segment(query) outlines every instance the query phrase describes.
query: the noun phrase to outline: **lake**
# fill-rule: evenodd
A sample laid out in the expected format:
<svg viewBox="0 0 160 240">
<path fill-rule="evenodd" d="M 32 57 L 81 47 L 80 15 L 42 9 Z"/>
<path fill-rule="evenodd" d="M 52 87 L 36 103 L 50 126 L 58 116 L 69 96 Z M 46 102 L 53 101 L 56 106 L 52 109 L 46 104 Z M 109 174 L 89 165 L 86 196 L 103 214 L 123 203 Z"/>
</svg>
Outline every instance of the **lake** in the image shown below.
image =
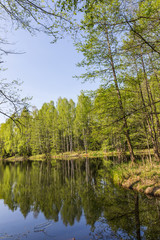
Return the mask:
<svg viewBox="0 0 160 240">
<path fill-rule="evenodd" d="M 113 184 L 109 170 L 105 159 L 87 159 L 81 160 L 54 160 L 46 162 L 28 162 L 30 161 L 12 163 L 4 162 L 0 162 L 0 239 L 4 239 L 21 240 L 25 239 L 36 240 L 73 240 L 96 240 L 105 239 L 126 240 L 135 239 L 139 240 L 146 239 L 155 240 L 160 239 L 160 199 L 148 198 L 145 196 L 137 193 L 130 190 L 126 190 Z"/>
</svg>

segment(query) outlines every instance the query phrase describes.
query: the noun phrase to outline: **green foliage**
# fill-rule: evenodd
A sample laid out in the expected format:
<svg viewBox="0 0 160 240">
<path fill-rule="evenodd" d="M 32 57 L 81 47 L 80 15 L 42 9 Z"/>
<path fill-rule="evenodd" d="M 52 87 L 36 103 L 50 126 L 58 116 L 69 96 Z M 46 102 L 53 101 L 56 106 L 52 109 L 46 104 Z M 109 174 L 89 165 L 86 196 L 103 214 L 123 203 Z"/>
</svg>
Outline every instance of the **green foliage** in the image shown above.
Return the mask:
<svg viewBox="0 0 160 240">
<path fill-rule="evenodd" d="M 159 0 L 153 1 L 139 1 L 135 2 L 118 0 L 114 1 L 105 0 L 101 1 L 86 0 L 82 1 L 63 0 L 53 1 L 50 7 L 45 0 L 43 1 L 22 1 L 22 4 L 18 1 L 4 1 L 3 6 L 0 2 L 0 8 L 6 11 L 10 6 L 9 16 L 21 26 L 30 30 L 41 30 L 53 35 L 56 39 L 62 36 L 63 32 L 73 30 L 72 33 L 79 31 L 81 37 L 77 38 L 76 45 L 77 50 L 83 54 L 84 58 L 78 65 L 87 70 L 79 77 L 86 81 L 91 80 L 101 80 L 103 85 L 89 96 L 82 91 L 78 99 L 77 105 L 71 100 L 69 101 L 65 98 L 59 98 L 56 107 L 53 102 L 45 103 L 40 110 L 35 108 L 31 113 L 25 108 L 18 114 L 13 117 L 22 125 L 22 132 L 21 133 L 15 123 L 8 119 L 0 128 L 0 149 L 2 158 L 17 155 L 28 156 L 32 155 L 45 154 L 47 158 L 52 154 L 80 150 L 102 150 L 106 152 L 115 152 L 119 159 L 119 161 L 126 160 L 125 155 L 128 150 L 132 160 L 135 159 L 133 149 L 147 149 L 150 159 L 151 159 L 150 149 L 153 148 L 154 156 L 160 160 L 160 120 L 159 116 L 160 106 L 160 83 L 159 56 L 160 52 L 159 37 L 159 14 L 160 4 Z M 10 89 L 13 85 L 6 85 L 2 84 L 2 89 Z M 2 91 L 2 100 L 6 100 L 5 94 L 9 92 Z M 9 98 L 13 105 L 15 99 Z M 76 14 L 80 13 L 80 18 Z M 40 28 L 36 28 L 38 23 Z"/>
<path fill-rule="evenodd" d="M 81 95 L 78 98 L 78 102 L 76 108 L 76 116 L 74 124 L 75 125 L 74 130 L 75 128 L 75 136 L 80 136 L 80 139 L 82 139 L 84 144 L 84 148 L 87 153 L 87 151 L 90 139 L 90 134 L 91 118 L 91 114 L 92 106 L 91 99 L 82 92 L 81 91 Z"/>
</svg>

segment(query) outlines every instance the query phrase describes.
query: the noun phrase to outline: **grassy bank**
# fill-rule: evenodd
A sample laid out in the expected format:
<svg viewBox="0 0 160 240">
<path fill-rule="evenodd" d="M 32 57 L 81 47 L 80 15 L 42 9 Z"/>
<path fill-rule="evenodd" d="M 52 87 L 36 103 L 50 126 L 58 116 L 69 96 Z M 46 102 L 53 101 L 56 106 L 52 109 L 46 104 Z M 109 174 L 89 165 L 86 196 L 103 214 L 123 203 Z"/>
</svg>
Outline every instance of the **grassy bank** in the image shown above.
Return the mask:
<svg viewBox="0 0 160 240">
<path fill-rule="evenodd" d="M 135 190 L 141 192 L 142 192 L 148 195 L 156 196 L 160 196 L 160 166 L 159 162 L 155 162 L 155 161 L 151 163 L 148 161 L 144 162 L 140 162 L 133 165 L 133 167 L 131 163 L 124 163 L 117 165 L 115 165 L 111 166 L 111 176 L 115 184 L 118 184 L 126 188 Z"/>
<path fill-rule="evenodd" d="M 16 156 L 5 158 L 4 160 L 13 162 L 16 161 L 30 160 L 33 161 L 45 161 L 47 159 L 67 160 L 77 159 L 82 158 L 87 158 L 85 157 L 93 158 L 109 156 L 117 156 L 117 153 L 115 152 L 106 153 L 102 151 L 90 151 L 87 153 L 83 152 L 68 152 L 62 153 L 56 154 L 58 153 L 47 155 L 43 154 L 35 155 L 27 157 L 20 156 Z"/>
<path fill-rule="evenodd" d="M 67 159 L 75 159 L 89 157 L 89 158 L 106 157 L 118 157 L 119 153 L 115 151 L 111 152 L 97 151 L 88 151 L 86 154 L 84 151 L 81 151 L 77 152 L 68 152 L 62 153 L 56 154 L 58 153 L 48 155 L 48 156 L 44 154 L 35 155 L 27 157 L 28 156 L 22 157 L 24 156 L 15 156 L 6 158 L 3 160 L 9 161 L 13 161 L 11 162 L 18 161 L 22 161 L 28 159 L 26 160 L 37 161 L 43 161 L 50 158 L 51 159 L 60 159 L 58 160 Z M 140 156 L 144 156 L 148 154 L 148 150 L 137 150 L 136 152 L 135 150 L 135 155 Z M 125 152 L 124 154 L 125 156 L 129 156 L 129 152 Z M 152 151 L 151 149 L 151 153 L 152 155 Z"/>
</svg>

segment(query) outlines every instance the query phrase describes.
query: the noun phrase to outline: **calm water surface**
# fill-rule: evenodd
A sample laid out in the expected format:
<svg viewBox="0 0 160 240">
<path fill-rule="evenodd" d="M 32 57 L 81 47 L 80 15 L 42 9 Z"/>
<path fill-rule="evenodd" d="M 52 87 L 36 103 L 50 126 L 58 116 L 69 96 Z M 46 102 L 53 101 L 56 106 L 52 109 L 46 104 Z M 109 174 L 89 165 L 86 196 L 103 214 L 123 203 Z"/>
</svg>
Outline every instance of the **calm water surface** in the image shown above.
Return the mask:
<svg viewBox="0 0 160 240">
<path fill-rule="evenodd" d="M 52 161 L 48 163 L 42 162 L 4 163 L 0 162 L 0 239 L 4 239 L 21 240 L 25 239 L 38 240 L 70 240 L 75 238 L 75 240 L 94 240 L 105 239 L 126 240 L 135 239 L 139 240 L 146 239 L 151 239 L 155 240 L 160 239 L 160 200 L 145 197 L 132 191 L 126 190 L 113 185 L 110 176 L 105 160 L 101 159 L 84 159 L 86 160 L 58 161 Z"/>
</svg>

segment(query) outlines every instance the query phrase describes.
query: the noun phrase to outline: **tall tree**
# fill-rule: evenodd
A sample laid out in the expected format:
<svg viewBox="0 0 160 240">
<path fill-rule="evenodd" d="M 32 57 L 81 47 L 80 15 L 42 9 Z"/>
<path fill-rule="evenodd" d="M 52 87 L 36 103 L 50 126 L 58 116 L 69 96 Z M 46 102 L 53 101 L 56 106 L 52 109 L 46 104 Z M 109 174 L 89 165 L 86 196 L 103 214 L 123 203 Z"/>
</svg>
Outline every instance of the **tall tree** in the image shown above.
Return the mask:
<svg viewBox="0 0 160 240">
<path fill-rule="evenodd" d="M 120 30 L 118 25 L 119 19 L 119 14 L 117 17 L 117 12 L 120 11 L 120 1 L 109 1 L 108 4 L 100 3 L 92 5 L 91 11 L 85 15 L 85 19 L 83 24 L 86 24 L 86 29 L 83 37 L 84 41 L 77 44 L 77 48 L 82 52 L 84 56 L 84 60 L 78 66 L 87 66 L 87 73 L 80 76 L 85 79 L 91 79 L 100 78 L 106 81 L 108 85 L 112 81 L 114 85 L 117 95 L 120 112 L 123 123 L 123 133 L 125 134 L 132 162 L 133 162 L 135 158 L 131 141 L 125 109 L 124 107 L 120 89 L 120 83 L 118 77 L 120 69 L 120 55 L 118 51 L 120 47 L 118 44 L 118 37 L 119 39 L 118 31 Z M 113 27 L 114 23 L 116 25 Z"/>
<path fill-rule="evenodd" d="M 90 132 L 91 114 L 92 106 L 91 99 L 82 92 L 81 91 L 81 95 L 78 98 L 78 102 L 76 108 L 76 117 L 74 122 L 75 128 L 74 126 L 75 132 L 75 134 L 79 139 L 80 137 L 83 141 L 83 143 L 86 154 L 89 146 L 90 138 Z"/>
</svg>

